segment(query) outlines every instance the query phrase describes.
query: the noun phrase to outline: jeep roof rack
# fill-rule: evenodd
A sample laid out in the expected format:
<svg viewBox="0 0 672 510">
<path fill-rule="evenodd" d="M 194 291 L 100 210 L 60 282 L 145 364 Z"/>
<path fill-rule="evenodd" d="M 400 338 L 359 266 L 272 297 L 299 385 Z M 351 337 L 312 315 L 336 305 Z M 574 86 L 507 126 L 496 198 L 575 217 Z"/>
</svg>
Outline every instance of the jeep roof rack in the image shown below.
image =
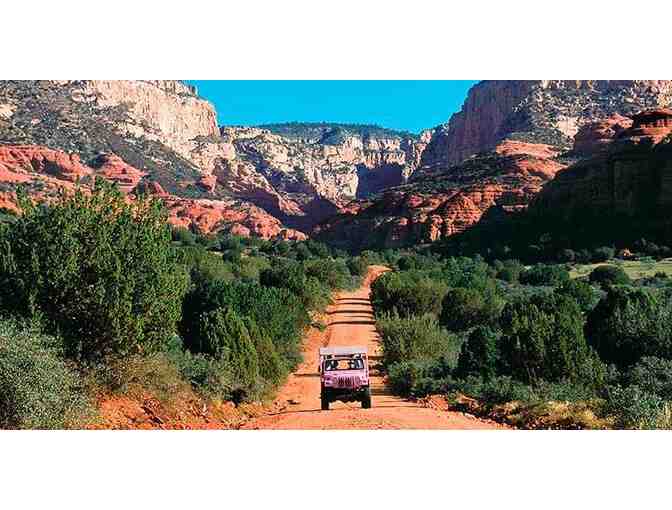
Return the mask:
<svg viewBox="0 0 672 510">
<path fill-rule="evenodd" d="M 319 356 L 340 356 L 358 354 L 367 354 L 367 348 L 359 346 L 353 346 L 351 347 L 324 347 L 319 349 Z"/>
</svg>

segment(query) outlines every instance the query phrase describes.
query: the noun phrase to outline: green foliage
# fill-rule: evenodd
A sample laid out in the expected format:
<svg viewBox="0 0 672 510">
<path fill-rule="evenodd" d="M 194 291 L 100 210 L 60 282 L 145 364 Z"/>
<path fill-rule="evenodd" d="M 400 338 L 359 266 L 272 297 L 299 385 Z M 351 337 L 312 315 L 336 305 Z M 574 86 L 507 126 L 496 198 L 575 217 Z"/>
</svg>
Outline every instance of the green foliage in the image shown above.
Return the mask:
<svg viewBox="0 0 672 510">
<path fill-rule="evenodd" d="M 470 288 L 455 288 L 448 290 L 443 299 L 440 320 L 441 324 L 453 331 L 458 331 L 468 329 L 478 325 L 485 325 L 494 322 L 499 315 L 503 304 L 494 291 L 484 292 Z"/>
<path fill-rule="evenodd" d="M 629 370 L 625 377 L 627 384 L 637 386 L 647 393 L 653 394 L 667 401 L 672 401 L 672 361 L 670 360 L 647 356 L 640 359 L 638 363 Z"/>
<path fill-rule="evenodd" d="M 642 356 L 655 356 L 668 359 L 672 358 L 672 311 L 669 294 L 655 293 L 647 290 L 624 287 L 611 287 L 593 310 L 588 314 L 586 329 L 588 340 L 605 362 L 615 364 L 620 367 L 626 367 L 636 363 Z"/>
<path fill-rule="evenodd" d="M 202 354 L 194 354 L 188 351 L 179 350 L 170 354 L 170 358 L 179 371 L 182 379 L 191 385 L 198 393 L 207 398 L 221 400 L 231 400 L 234 396 L 234 377 L 229 366 L 226 361 Z"/>
<path fill-rule="evenodd" d="M 562 266 L 556 265 L 536 264 L 523 272 L 520 278 L 520 282 L 527 285 L 548 286 L 557 286 L 569 280 L 570 276 L 568 271 Z"/>
<path fill-rule="evenodd" d="M 192 282 L 196 284 L 203 281 L 214 280 L 232 281 L 235 277 L 234 271 L 231 264 L 227 264 L 219 255 L 208 251 L 199 245 L 187 246 L 176 248 L 177 260 L 183 265 L 190 276 Z"/>
<path fill-rule="evenodd" d="M 352 257 L 347 260 L 347 266 L 350 272 L 354 276 L 358 276 L 360 277 L 365 276 L 368 270 L 368 266 L 372 263 L 364 256 L 360 256 L 358 257 Z"/>
<path fill-rule="evenodd" d="M 24 325 L 8 320 L 0 320 L 0 429 L 24 428 L 29 429 L 60 429 L 80 426 L 84 419 L 92 415 L 91 405 L 82 388 L 78 374 L 71 369 L 61 357 L 60 342 L 55 338 L 43 334 L 34 326 Z"/>
<path fill-rule="evenodd" d="M 524 266 L 517 260 L 506 260 L 502 262 L 496 260 L 493 265 L 496 271 L 495 276 L 497 278 L 510 283 L 517 283 L 519 280 L 521 275 L 524 270 Z"/>
<path fill-rule="evenodd" d="M 205 341 L 199 337 L 199 326 L 201 315 L 222 308 L 230 308 L 240 316 L 254 320 L 264 335 L 271 339 L 287 369 L 293 368 L 300 360 L 300 341 L 303 330 L 310 324 L 310 318 L 300 298 L 286 289 L 265 287 L 254 283 L 212 281 L 202 283 L 191 290 L 185 297 L 183 308 L 183 319 L 180 325 L 180 330 L 186 346 L 191 352 L 200 352 L 199 346 Z"/>
<path fill-rule="evenodd" d="M 378 327 L 380 331 L 383 350 L 383 365 L 388 366 L 401 361 L 438 358 L 444 356 L 454 368 L 456 364 L 462 339 L 457 335 L 448 332 L 440 326 L 435 318 L 431 314 L 406 318 L 394 316 L 383 317 L 378 320 Z"/>
<path fill-rule="evenodd" d="M 589 276 L 589 282 L 596 283 L 602 285 L 626 285 L 630 283 L 630 279 L 625 271 L 621 268 L 617 266 L 607 265 L 602 265 L 593 269 Z"/>
<path fill-rule="evenodd" d="M 498 349 L 499 333 L 486 326 L 479 326 L 471 332 L 466 342 L 462 344 L 461 350 L 456 371 L 456 375 L 460 377 L 471 375 L 477 375 L 482 377 L 487 380 L 495 376 L 497 372 L 499 355 Z"/>
<path fill-rule="evenodd" d="M 351 283 L 350 276 L 350 272 L 342 259 L 315 259 L 304 263 L 305 272 L 306 276 L 315 278 L 319 281 L 324 283 L 331 289 L 340 289 L 348 287 Z"/>
<path fill-rule="evenodd" d="M 594 290 L 592 286 L 585 282 L 577 279 L 573 279 L 565 282 L 559 287 L 554 290 L 557 294 L 569 297 L 575 300 L 583 312 L 585 313 L 591 310 L 595 305 L 599 299 L 599 294 Z"/>
<path fill-rule="evenodd" d="M 371 297 L 376 313 L 396 312 L 402 317 L 406 317 L 428 313 L 438 316 L 441 311 L 442 300 L 448 288 L 445 283 L 431 279 L 421 272 L 408 271 L 404 272 L 387 272 L 375 280 L 371 288 Z"/>
<path fill-rule="evenodd" d="M 603 246 L 605 247 L 600 247 L 595 249 L 592 254 L 592 260 L 595 262 L 605 262 L 615 257 L 615 250 L 613 247 L 609 247 Z"/>
<path fill-rule="evenodd" d="M 136 398 L 144 398 L 148 393 L 168 407 L 172 407 L 191 388 L 181 375 L 179 368 L 168 354 L 163 352 L 152 352 L 154 353 L 119 356 L 117 355 L 97 360 L 90 369 L 98 390 L 102 388 L 104 393 L 120 394 Z"/>
<path fill-rule="evenodd" d="M 176 242 L 183 246 L 192 246 L 196 245 L 196 235 L 189 230 L 183 227 L 177 227 L 171 229 L 171 235 L 172 241 Z"/>
<path fill-rule="evenodd" d="M 615 426 L 619 428 L 634 429 L 653 429 L 658 428 L 658 424 L 665 409 L 665 402 L 659 396 L 648 392 L 637 386 L 628 386 L 626 387 L 615 387 L 610 390 L 605 408 L 605 413 L 615 417 Z"/>
<path fill-rule="evenodd" d="M 303 296 L 305 292 L 306 280 L 306 275 L 302 263 L 288 259 L 277 259 L 271 266 L 260 273 L 260 284 L 269 287 L 283 288 L 288 290 L 298 296 Z"/>
<path fill-rule="evenodd" d="M 259 360 L 255 345 L 245 324 L 244 319 L 231 309 L 219 308 L 201 315 L 196 336 L 199 343 L 194 350 L 192 343 L 192 352 L 207 354 L 223 361 L 230 369 L 234 380 L 245 393 L 254 393 L 259 377 Z"/>
<path fill-rule="evenodd" d="M 113 353 L 131 353 L 151 350 L 174 331 L 180 316 L 180 302 L 186 288 L 186 275 L 175 262 L 170 235 L 160 203 L 142 198 L 130 204 L 116 188 L 98 181 L 91 196 L 78 191 L 70 195 L 63 195 L 48 206 L 31 206 L 27 200 L 23 205 L 24 213 L 17 221 L 5 227 L 0 240 L 0 305 L 22 315 L 42 317 L 50 331 L 57 331 L 63 336 L 68 357 L 90 359 Z"/>
<path fill-rule="evenodd" d="M 502 360 L 505 371 L 524 382 L 533 383 L 543 379 L 549 381 L 557 381 L 565 378 L 575 381 L 585 377 L 587 373 L 599 378 L 599 368 L 593 354 L 587 346 L 583 332 L 583 318 L 580 308 L 574 300 L 560 295 L 539 295 L 526 300 L 521 300 L 507 304 L 502 313 L 501 323 L 503 334 L 500 344 Z"/>
</svg>

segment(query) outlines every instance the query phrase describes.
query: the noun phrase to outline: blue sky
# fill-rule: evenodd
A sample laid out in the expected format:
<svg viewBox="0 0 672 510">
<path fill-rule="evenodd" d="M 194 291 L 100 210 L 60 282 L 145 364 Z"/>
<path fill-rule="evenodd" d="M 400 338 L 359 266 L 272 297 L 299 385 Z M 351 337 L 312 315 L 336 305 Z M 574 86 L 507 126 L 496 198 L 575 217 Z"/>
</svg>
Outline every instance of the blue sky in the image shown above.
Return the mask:
<svg viewBox="0 0 672 510">
<path fill-rule="evenodd" d="M 332 122 L 376 124 L 389 128 L 414 132 L 433 127 L 448 120 L 453 112 L 459 111 L 468 90 L 476 81 L 259 81 L 208 81 L 186 80 L 191 84 L 196 85 L 201 96 L 214 103 L 218 114 L 218 122 L 222 125 L 254 125 L 267 123 L 296 121 L 305 122 Z"/>
</svg>

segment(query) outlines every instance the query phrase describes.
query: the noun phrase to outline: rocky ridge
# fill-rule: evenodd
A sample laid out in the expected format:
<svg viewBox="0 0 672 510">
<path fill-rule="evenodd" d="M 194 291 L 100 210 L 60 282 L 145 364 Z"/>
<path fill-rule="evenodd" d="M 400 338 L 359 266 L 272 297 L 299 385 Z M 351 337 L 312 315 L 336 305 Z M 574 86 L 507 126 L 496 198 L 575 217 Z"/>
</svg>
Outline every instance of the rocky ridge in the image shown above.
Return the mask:
<svg viewBox="0 0 672 510">
<path fill-rule="evenodd" d="M 10 202 L 16 187 L 20 185 L 34 191 L 45 188 L 38 196 L 46 196 L 62 184 L 67 187 L 76 181 L 85 186 L 95 175 L 118 182 L 123 192 L 130 193 L 142 182 L 155 183 L 176 201 L 185 200 L 181 214 L 199 210 L 219 211 L 218 221 L 186 221 L 195 227 L 206 226 L 216 230 L 230 228 L 266 236 L 286 230 L 291 238 L 304 236 L 294 228 L 309 231 L 315 223 L 335 213 L 347 201 L 404 181 L 416 168 L 429 137 L 419 139 L 385 130 L 375 136 L 354 133 L 325 124 L 318 139 L 280 136 L 266 129 L 226 127 L 220 130 L 213 106 L 198 96 L 194 88 L 178 81 L 71 81 L 0 81 L 0 147 L 7 148 L 0 157 L 0 181 L 6 202 Z M 246 221 L 244 230 L 228 220 L 241 214 L 252 214 Z M 253 226 L 259 222 L 272 228 Z"/>
</svg>

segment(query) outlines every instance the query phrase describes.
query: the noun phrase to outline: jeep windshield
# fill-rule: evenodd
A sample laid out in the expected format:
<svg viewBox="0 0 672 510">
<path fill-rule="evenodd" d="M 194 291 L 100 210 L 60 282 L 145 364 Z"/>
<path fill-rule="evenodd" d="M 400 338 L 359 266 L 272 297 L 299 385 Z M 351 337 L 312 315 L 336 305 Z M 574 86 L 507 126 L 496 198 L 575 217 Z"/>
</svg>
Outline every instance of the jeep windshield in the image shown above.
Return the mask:
<svg viewBox="0 0 672 510">
<path fill-rule="evenodd" d="M 348 359 L 328 359 L 324 361 L 323 368 L 325 372 L 337 371 L 344 370 L 360 370 L 364 369 L 364 360 L 361 358 L 350 358 Z"/>
</svg>

